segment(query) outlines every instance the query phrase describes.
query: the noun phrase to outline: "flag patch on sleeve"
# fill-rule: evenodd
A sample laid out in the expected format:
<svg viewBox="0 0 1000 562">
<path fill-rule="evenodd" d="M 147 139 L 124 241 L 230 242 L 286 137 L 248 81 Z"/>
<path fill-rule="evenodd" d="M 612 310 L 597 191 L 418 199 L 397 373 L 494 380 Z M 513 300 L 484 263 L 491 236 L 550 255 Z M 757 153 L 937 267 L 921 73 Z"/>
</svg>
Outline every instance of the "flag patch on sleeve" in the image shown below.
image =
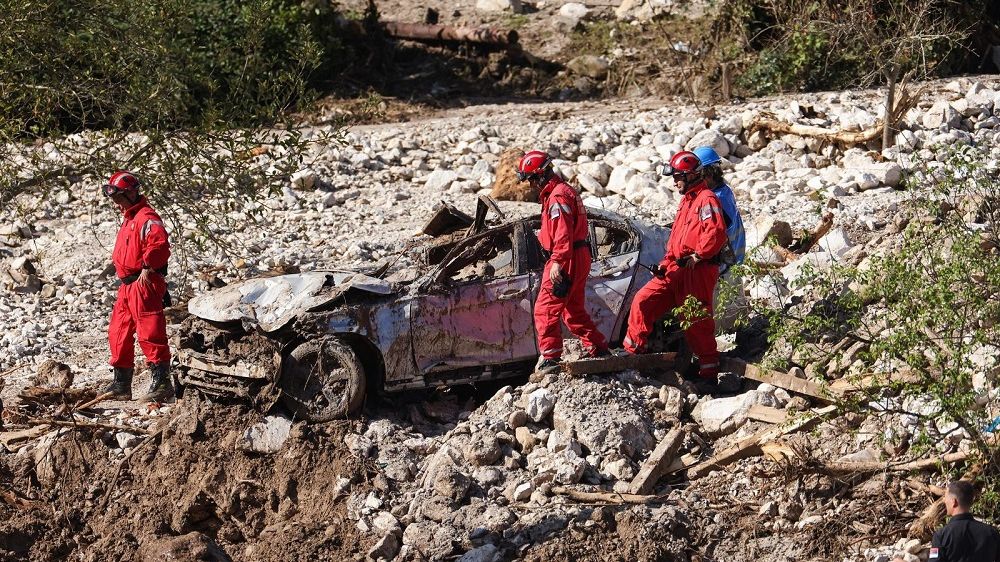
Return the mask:
<svg viewBox="0 0 1000 562">
<path fill-rule="evenodd" d="M 929 560 L 934 559 L 938 559 L 939 557 L 939 548 L 935 547 L 934 547 L 930 549 L 928 558 Z"/>
</svg>

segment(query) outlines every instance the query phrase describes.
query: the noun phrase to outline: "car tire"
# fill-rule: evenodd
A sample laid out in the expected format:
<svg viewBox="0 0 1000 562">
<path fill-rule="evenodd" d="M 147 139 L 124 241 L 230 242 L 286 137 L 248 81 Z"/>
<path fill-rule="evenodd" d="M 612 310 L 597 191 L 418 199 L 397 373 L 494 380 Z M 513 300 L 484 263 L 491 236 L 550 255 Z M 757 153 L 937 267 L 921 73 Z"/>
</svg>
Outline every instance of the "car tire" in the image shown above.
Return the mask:
<svg viewBox="0 0 1000 562">
<path fill-rule="evenodd" d="M 278 384 L 281 394 L 281 401 L 295 416 L 315 422 L 322 422 L 344 418 L 358 411 L 363 404 L 366 391 L 366 373 L 356 353 L 350 346 L 335 338 L 324 338 L 306 342 L 295 348 L 285 359 Z"/>
</svg>

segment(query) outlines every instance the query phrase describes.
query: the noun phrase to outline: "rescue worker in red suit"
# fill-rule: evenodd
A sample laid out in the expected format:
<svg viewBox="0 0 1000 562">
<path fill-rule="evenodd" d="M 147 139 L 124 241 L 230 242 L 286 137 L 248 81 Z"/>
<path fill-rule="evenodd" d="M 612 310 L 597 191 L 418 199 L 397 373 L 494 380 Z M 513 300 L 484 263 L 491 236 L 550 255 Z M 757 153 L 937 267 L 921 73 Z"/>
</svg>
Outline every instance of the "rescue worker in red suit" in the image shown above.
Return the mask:
<svg viewBox="0 0 1000 562">
<path fill-rule="evenodd" d="M 580 338 L 586 353 L 590 356 L 608 356 L 608 348 L 605 338 L 598 330 L 585 308 L 585 292 L 592 259 L 588 238 L 589 230 L 586 212 L 579 194 L 552 170 L 552 159 L 546 153 L 536 150 L 525 153 L 517 165 L 517 176 L 520 181 L 528 181 L 532 187 L 539 190 L 539 200 L 542 206 L 539 242 L 549 256 L 542 273 L 542 282 L 534 308 L 534 319 L 541 358 L 535 370 L 548 373 L 558 371 L 563 349 L 561 319 L 565 322 L 570 331 Z"/>
<path fill-rule="evenodd" d="M 131 388 L 134 371 L 134 338 L 137 333 L 139 345 L 149 363 L 152 379 L 150 390 L 141 400 L 145 402 L 162 402 L 174 396 L 174 390 L 169 377 L 169 364 L 171 357 L 167 339 L 164 307 L 167 290 L 165 275 L 170 251 L 167 232 L 161 219 L 139 191 L 140 183 L 136 176 L 126 171 L 116 171 L 101 190 L 123 211 L 124 218 L 118 233 L 112 255 L 117 276 L 121 281 L 109 324 L 110 363 L 114 371 L 114 382 L 104 391 L 114 393 L 114 398 L 130 400 L 132 396 Z"/>
<path fill-rule="evenodd" d="M 699 376 L 714 383 L 719 371 L 719 354 L 714 336 L 713 293 L 719 277 L 719 265 L 713 260 L 728 241 L 725 221 L 718 198 L 707 185 L 699 159 L 692 152 L 682 151 L 673 156 L 664 173 L 672 176 L 676 187 L 682 196 L 678 212 L 669 237 L 664 258 L 655 269 L 654 276 L 636 295 L 632 303 L 624 346 L 630 353 L 644 353 L 654 323 L 667 312 L 681 306 L 690 294 L 704 307 L 705 314 L 698 318 L 688 318 L 692 323 L 685 333 L 688 345 L 699 360 Z"/>
</svg>

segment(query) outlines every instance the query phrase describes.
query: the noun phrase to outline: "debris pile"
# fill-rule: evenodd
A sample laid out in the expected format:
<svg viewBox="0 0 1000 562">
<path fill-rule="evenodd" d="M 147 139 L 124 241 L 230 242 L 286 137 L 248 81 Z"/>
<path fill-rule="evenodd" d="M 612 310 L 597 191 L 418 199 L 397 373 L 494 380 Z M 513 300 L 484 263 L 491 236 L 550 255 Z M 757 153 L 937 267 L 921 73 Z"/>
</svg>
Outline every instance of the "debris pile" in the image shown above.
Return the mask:
<svg viewBox="0 0 1000 562">
<path fill-rule="evenodd" d="M 915 418 L 934 410 L 922 397 L 886 395 L 853 411 L 841 410 L 834 399 L 864 389 L 860 343 L 834 334 L 824 335 L 838 351 L 836 362 L 807 360 L 804 350 L 792 349 L 799 366 L 782 373 L 733 360 L 726 366 L 744 377 L 738 393 L 700 394 L 669 372 L 557 375 L 513 383 L 485 396 L 457 388 L 439 395 L 386 396 L 367 405 L 363 419 L 310 426 L 277 410 L 264 412 L 189 396 L 157 410 L 100 401 L 97 391 L 106 372 L 105 328 L 116 285 L 107 268 L 107 245 L 117 229 L 116 214 L 95 192 L 100 178 L 84 177 L 54 197 L 32 200 L 24 217 L 0 209 L 0 392 L 3 402 L 0 463 L 0 557 L 106 559 L 140 552 L 152 559 L 183 551 L 211 559 L 532 559 L 687 559 L 708 551 L 714 559 L 914 559 L 926 545 L 926 528 L 940 523 L 935 504 L 948 466 L 970 475 L 970 434 L 962 428 L 939 427 L 941 438 L 926 450 L 913 448 Z M 676 195 L 655 166 L 679 149 L 707 143 L 722 155 L 746 220 L 750 259 L 769 274 L 748 283 L 746 298 L 805 311 L 824 306 L 805 272 L 844 264 L 857 265 L 897 247 L 908 201 L 905 179 L 915 163 L 937 160 L 937 146 L 976 143 L 1000 157 L 996 112 L 1000 82 L 966 79 L 929 85 L 901 123 L 894 147 L 881 152 L 750 126 L 764 112 L 781 122 L 838 131 L 865 131 L 877 122 L 878 92 L 807 94 L 703 112 L 689 107 L 642 109 L 624 103 L 504 106 L 458 110 L 420 126 L 378 125 L 353 128 L 342 145 L 327 148 L 291 179 L 283 193 L 257 208 L 263 218 L 258 234 L 219 232 L 240 253 L 173 256 L 170 281 L 179 293 L 201 291 L 267 270 L 357 267 L 368 270 L 405 247 L 441 200 L 459 207 L 511 171 L 498 161 L 507 149 L 542 147 L 557 155 L 557 168 L 584 191 L 586 203 L 666 224 L 676 208 Z M 977 350 L 974 380 L 988 409 L 998 403 L 995 376 L 988 368 L 996 350 Z M 758 360 L 766 338 L 746 342 L 747 328 L 736 337 L 741 359 Z M 534 204 L 504 203 L 505 212 L 537 212 Z M 392 267 L 402 269 L 414 258 L 403 253 Z"/>
</svg>

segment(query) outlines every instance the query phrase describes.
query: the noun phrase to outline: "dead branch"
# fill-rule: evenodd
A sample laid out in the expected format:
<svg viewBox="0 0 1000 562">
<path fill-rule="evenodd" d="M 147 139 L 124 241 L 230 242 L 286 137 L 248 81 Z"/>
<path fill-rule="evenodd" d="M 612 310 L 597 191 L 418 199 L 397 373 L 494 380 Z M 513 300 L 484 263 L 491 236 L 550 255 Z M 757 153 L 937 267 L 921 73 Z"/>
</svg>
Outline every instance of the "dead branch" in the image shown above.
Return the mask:
<svg viewBox="0 0 1000 562">
<path fill-rule="evenodd" d="M 937 468 L 947 464 L 952 464 L 964 461 L 970 456 L 968 452 L 957 452 L 931 458 L 902 463 L 880 462 L 875 461 L 867 462 L 850 462 L 810 460 L 806 462 L 811 469 L 836 475 L 848 475 L 865 473 L 894 471 L 898 472 L 917 471 Z"/>
<path fill-rule="evenodd" d="M 103 401 L 108 399 L 114 395 L 114 393 L 108 392 L 109 393 L 104 393 L 89 401 L 79 404 L 73 408 L 73 411 L 78 411 L 86 409 L 91 407 Z"/>
<path fill-rule="evenodd" d="M 626 493 L 606 492 L 589 492 L 577 490 L 562 486 L 557 486 L 552 488 L 552 492 L 557 495 L 562 495 L 570 498 L 576 501 L 591 502 L 605 502 L 609 504 L 632 504 L 667 503 L 666 497 L 661 495 L 642 495 Z"/>
<path fill-rule="evenodd" d="M 832 213 L 827 213 L 823 216 L 819 225 L 805 238 L 801 247 L 796 250 L 800 254 L 804 254 L 809 252 L 821 238 L 827 234 L 832 229 L 834 217 Z"/>
<path fill-rule="evenodd" d="M 148 430 L 139 427 L 110 424 L 100 422 L 96 422 L 77 420 L 71 421 L 48 418 L 32 418 L 27 421 L 27 425 L 39 426 L 50 425 L 60 427 L 85 428 L 89 428 L 104 429 L 116 431 L 121 431 L 138 434 L 149 434 Z"/>
<path fill-rule="evenodd" d="M 767 112 L 761 112 L 753 120 L 748 127 L 748 133 L 752 134 L 758 131 L 775 134 L 790 134 L 802 137 L 814 138 L 842 146 L 854 146 L 870 142 L 878 138 L 883 133 L 885 126 L 884 119 L 878 119 L 874 125 L 861 131 L 832 130 L 821 127 L 791 123 L 779 120 L 774 114 Z M 916 106 L 923 91 L 922 87 L 911 93 L 905 81 L 900 86 L 898 100 L 890 115 L 890 127 L 894 128 L 910 109 Z"/>
</svg>

